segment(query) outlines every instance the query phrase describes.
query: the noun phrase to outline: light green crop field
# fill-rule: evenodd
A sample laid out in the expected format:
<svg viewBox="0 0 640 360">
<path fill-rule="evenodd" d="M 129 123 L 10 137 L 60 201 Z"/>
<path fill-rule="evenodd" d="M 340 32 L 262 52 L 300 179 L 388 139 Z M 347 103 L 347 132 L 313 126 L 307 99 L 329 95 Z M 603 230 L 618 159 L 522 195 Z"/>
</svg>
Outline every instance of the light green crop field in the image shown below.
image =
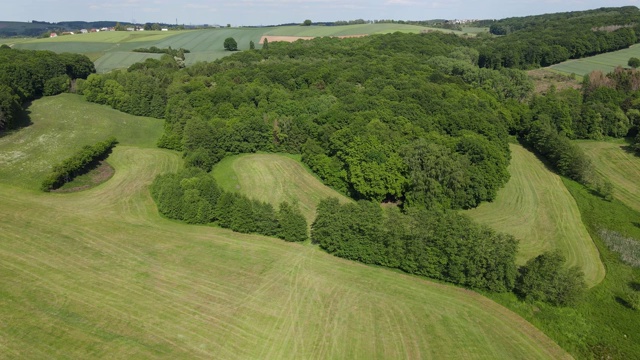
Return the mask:
<svg viewBox="0 0 640 360">
<path fill-rule="evenodd" d="M 582 221 L 580 212 L 574 199 L 564 185 L 560 177 L 549 171 L 535 155 L 518 145 L 511 145 L 512 159 L 509 168 L 511 178 L 504 188 L 500 190 L 496 199 L 491 203 L 484 203 L 477 208 L 464 212 L 474 219 L 490 226 L 496 230 L 511 234 L 520 241 L 517 262 L 521 264 L 547 250 L 559 249 L 567 259 L 567 265 L 572 266 L 577 265 L 584 271 L 587 284 L 593 286 L 601 282 L 605 275 L 605 270 L 596 247 Z"/>
<path fill-rule="evenodd" d="M 252 154 L 229 157 L 224 159 L 214 167 L 213 172 L 214 176 L 220 185 L 227 191 L 237 191 L 252 198 L 272 204 L 276 209 L 282 201 L 297 202 L 308 223 L 311 224 L 315 218 L 317 205 L 323 198 L 334 197 L 344 202 L 351 201 L 346 197 L 326 186 L 309 172 L 300 162 L 288 156 L 273 154 Z"/>
<path fill-rule="evenodd" d="M 628 60 L 632 57 L 640 57 L 640 44 L 636 44 L 626 49 L 585 58 L 581 59 L 571 60 L 549 67 L 550 69 L 564 73 L 569 74 L 573 73 L 577 75 L 584 76 L 598 69 L 604 73 L 612 72 L 617 66 L 627 67 Z"/>
<path fill-rule="evenodd" d="M 627 149 L 628 145 L 623 143 L 617 142 L 589 141 L 581 141 L 577 143 L 585 152 L 595 166 L 597 172 L 608 179 L 614 186 L 614 196 L 631 208 L 640 212 L 640 156 Z"/>
<path fill-rule="evenodd" d="M 474 292 L 330 256 L 311 245 L 295 244 L 260 236 L 244 235 L 213 227 L 186 225 L 160 217 L 147 189 L 156 174 L 177 170 L 182 162 L 178 153 L 146 147 L 158 124 L 149 122 L 147 130 L 120 143 L 108 159 L 116 173 L 109 181 L 87 191 L 65 194 L 40 193 L 32 188 L 30 178 L 42 164 L 57 161 L 59 151 L 45 152 L 13 169 L 19 174 L 8 180 L 3 165 L 0 180 L 0 347 L 3 358 L 59 358 L 284 359 L 369 358 L 562 359 L 571 357 L 531 324 L 502 306 Z M 101 113 L 104 107 L 88 104 L 81 114 L 70 109 L 68 95 L 38 100 L 31 107 L 33 125 L 0 138 L 0 157 L 20 150 L 29 158 L 40 140 L 53 136 L 70 149 L 83 144 L 96 128 L 112 129 L 111 121 L 117 122 L 121 135 L 142 127 L 124 114 L 89 122 L 83 113 Z M 58 131 L 57 121 L 67 120 L 69 132 Z"/>
<path fill-rule="evenodd" d="M 461 34 L 464 32 L 444 29 L 402 24 L 379 23 L 377 24 L 360 24 L 337 26 L 284 26 L 272 28 L 267 28 L 263 35 L 284 36 L 312 36 L 316 37 L 329 36 L 359 35 L 364 34 L 380 34 L 398 32 L 419 33 L 422 31 L 437 31 Z"/>
<path fill-rule="evenodd" d="M 131 52 L 137 48 L 147 48 L 154 46 L 161 48 L 171 47 L 188 49 L 190 53 L 186 54 L 186 64 L 190 65 L 200 61 L 212 61 L 230 55 L 230 51 L 225 51 L 223 46 L 225 38 L 232 37 L 236 40 L 239 50 L 248 50 L 252 40 L 257 48 L 261 48 L 260 40 L 263 35 L 298 36 L 331 36 L 392 33 L 396 31 L 418 33 L 423 30 L 438 31 L 460 34 L 465 32 L 401 24 L 358 24 L 341 26 L 291 26 L 256 28 L 232 28 L 177 31 L 147 31 L 139 32 L 115 31 L 59 36 L 55 38 L 21 39 L 6 39 L 12 46 L 19 49 L 42 50 L 49 50 L 59 53 L 66 52 L 81 53 L 86 55 L 95 62 L 97 72 L 102 73 L 122 68 L 126 68 L 135 63 L 150 58 L 158 58 L 159 54 L 147 54 Z"/>
</svg>

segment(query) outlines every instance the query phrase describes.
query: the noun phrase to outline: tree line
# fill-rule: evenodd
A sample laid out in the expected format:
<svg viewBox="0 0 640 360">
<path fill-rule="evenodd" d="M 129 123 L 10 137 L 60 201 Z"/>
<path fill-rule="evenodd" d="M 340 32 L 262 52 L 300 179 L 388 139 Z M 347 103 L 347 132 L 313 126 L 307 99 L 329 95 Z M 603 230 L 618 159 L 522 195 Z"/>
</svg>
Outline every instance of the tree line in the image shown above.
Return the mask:
<svg viewBox="0 0 640 360">
<path fill-rule="evenodd" d="M 78 175 L 86 171 L 88 167 L 95 164 L 99 161 L 106 159 L 112 149 L 117 144 L 117 140 L 114 136 L 93 145 L 86 145 L 70 157 L 59 164 L 53 166 L 51 173 L 42 181 L 41 188 L 44 192 L 56 189 L 69 182 Z"/>
<path fill-rule="evenodd" d="M 356 203 L 340 204 L 337 199 L 325 199 L 318 205 L 317 216 L 312 226 L 311 239 L 327 252 L 337 256 L 366 263 L 400 269 L 411 274 L 421 275 L 471 288 L 494 292 L 514 292 L 522 298 L 531 301 L 543 301 L 555 305 L 569 305 L 576 301 L 585 289 L 584 276 L 577 267 L 569 268 L 564 267 L 565 260 L 558 252 L 543 253 L 518 269 L 515 263 L 518 242 L 510 235 L 495 232 L 488 227 L 477 224 L 467 217 L 452 211 L 435 211 L 416 208 L 401 213 L 397 208 L 384 209 L 377 203 L 362 201 Z"/>
<path fill-rule="evenodd" d="M 215 223 L 224 228 L 243 233 L 254 233 L 269 236 L 274 236 L 289 241 L 296 242 L 305 241 L 308 237 L 308 225 L 297 205 L 282 201 L 276 211 L 271 204 L 251 199 L 241 194 L 225 191 L 220 188 L 211 174 L 194 167 L 188 167 L 177 173 L 164 174 L 157 177 L 151 185 L 151 193 L 158 207 L 159 212 L 169 218 L 183 221 L 190 224 L 202 224 Z"/>
</svg>

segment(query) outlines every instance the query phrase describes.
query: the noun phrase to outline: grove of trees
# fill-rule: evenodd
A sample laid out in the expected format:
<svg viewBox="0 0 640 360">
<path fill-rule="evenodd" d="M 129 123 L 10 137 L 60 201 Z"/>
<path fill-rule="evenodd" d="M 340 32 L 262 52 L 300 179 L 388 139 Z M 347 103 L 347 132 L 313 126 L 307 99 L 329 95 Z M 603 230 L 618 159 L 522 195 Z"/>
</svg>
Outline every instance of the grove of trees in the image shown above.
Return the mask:
<svg viewBox="0 0 640 360">
<path fill-rule="evenodd" d="M 69 91 L 71 82 L 77 79 L 83 79 L 96 71 L 94 65 L 85 55 L 66 53 L 58 54 L 48 51 L 16 50 L 3 45 L 0 49 L 0 131 L 13 126 L 18 119 L 23 108 L 23 104 L 42 96 L 55 95 L 64 92 Z"/>
</svg>

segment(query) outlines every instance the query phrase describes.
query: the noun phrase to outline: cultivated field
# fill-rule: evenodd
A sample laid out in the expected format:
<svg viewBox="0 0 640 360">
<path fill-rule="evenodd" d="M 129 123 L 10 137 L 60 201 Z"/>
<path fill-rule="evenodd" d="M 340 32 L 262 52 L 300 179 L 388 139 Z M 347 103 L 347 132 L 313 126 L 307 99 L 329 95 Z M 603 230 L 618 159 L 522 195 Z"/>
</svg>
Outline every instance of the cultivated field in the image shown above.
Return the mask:
<svg viewBox="0 0 640 360">
<path fill-rule="evenodd" d="M 550 171 L 530 152 L 518 145 L 511 145 L 512 159 L 509 168 L 511 178 L 505 187 L 499 191 L 497 199 L 491 203 L 484 203 L 475 209 L 464 212 L 474 219 L 495 229 L 514 235 L 520 242 L 517 262 L 521 264 L 547 250 L 559 249 L 565 256 L 569 266 L 577 265 L 582 268 L 588 285 L 593 286 L 602 281 L 605 275 L 605 270 L 596 247 L 582 222 L 580 213 L 575 201 L 562 182 L 561 178 Z"/>
<path fill-rule="evenodd" d="M 191 51 L 186 57 L 186 64 L 189 65 L 199 61 L 210 61 L 232 54 L 223 48 L 224 39 L 231 36 L 237 41 L 239 50 L 248 50 L 250 41 L 254 42 L 257 48 L 261 47 L 262 36 L 282 36 L 305 37 L 366 35 L 375 34 L 390 33 L 398 31 L 416 33 L 423 31 L 441 31 L 462 34 L 464 32 L 402 24 L 359 24 L 340 26 L 290 26 L 255 28 L 236 28 L 189 30 L 185 31 L 103 32 L 62 36 L 27 40 L 0 39 L 0 44 L 7 42 L 15 48 L 37 50 L 51 50 L 59 53 L 64 52 L 83 53 L 95 62 L 97 71 L 101 73 L 128 66 L 151 57 L 158 58 L 158 54 L 134 53 L 130 51 L 137 48 L 147 48 L 154 46 L 161 48 L 184 48 Z"/>
<path fill-rule="evenodd" d="M 634 153 L 626 149 L 629 145 L 622 143 L 614 142 L 581 141 L 577 143 L 585 152 L 595 166 L 597 172 L 608 179 L 614 186 L 614 197 L 620 200 L 628 206 L 636 211 L 640 211 L 640 157 Z"/>
<path fill-rule="evenodd" d="M 254 154 L 235 156 L 226 158 L 214 167 L 213 174 L 220 185 L 227 191 L 238 191 L 252 198 L 271 203 L 276 209 L 282 201 L 292 202 L 297 201 L 309 224 L 313 222 L 317 205 L 322 199 L 329 197 L 335 197 L 346 203 L 349 199 L 323 184 L 306 169 L 303 164 L 289 156 L 270 154 Z"/>
<path fill-rule="evenodd" d="M 80 99 L 70 95 L 36 100 L 31 109 L 34 124 L 0 139 L 0 156 L 22 151 L 27 159 L 50 138 L 56 138 L 54 151 L 37 155 L 42 162 L 56 162 L 62 146 L 74 148 L 90 137 L 109 135 L 93 129 L 112 129 L 122 140 L 108 160 L 117 171 L 109 181 L 88 191 L 66 194 L 47 194 L 33 190 L 31 178 L 43 164 L 26 160 L 12 170 L 18 173 L 9 179 L 4 165 L 0 167 L 0 320 L 0 348 L 5 358 L 222 358 L 226 359 L 367 358 L 561 359 L 570 357 L 536 328 L 505 308 L 473 292 L 333 257 L 313 247 L 259 236 L 243 235 L 207 226 L 191 226 L 160 218 L 147 188 L 157 173 L 177 170 L 182 165 L 179 153 L 147 147 L 161 124 L 146 120 L 112 112 L 109 117 L 84 118 L 84 113 L 101 114 L 106 108 L 90 104 L 80 113 L 65 105 Z M 56 122 L 64 120 L 71 131 L 59 131 Z"/>
<path fill-rule="evenodd" d="M 618 66 L 628 67 L 627 66 L 628 59 L 632 57 L 640 57 L 640 44 L 636 44 L 628 48 L 614 52 L 607 53 L 581 59 L 571 60 L 549 67 L 550 69 L 564 73 L 569 74 L 573 73 L 577 75 L 583 76 L 597 70 L 603 71 L 605 73 L 611 72 Z"/>
</svg>

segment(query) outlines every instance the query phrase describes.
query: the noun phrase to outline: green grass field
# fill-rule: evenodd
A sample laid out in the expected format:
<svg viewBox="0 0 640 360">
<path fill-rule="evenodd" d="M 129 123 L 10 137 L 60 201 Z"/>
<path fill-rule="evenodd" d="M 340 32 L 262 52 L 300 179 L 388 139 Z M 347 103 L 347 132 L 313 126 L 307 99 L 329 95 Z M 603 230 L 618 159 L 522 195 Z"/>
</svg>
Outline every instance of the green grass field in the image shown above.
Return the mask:
<svg viewBox="0 0 640 360">
<path fill-rule="evenodd" d="M 573 73 L 580 76 L 584 76 L 596 70 L 599 70 L 606 73 L 613 71 L 618 66 L 627 67 L 628 60 L 632 57 L 640 57 L 640 44 L 636 44 L 626 49 L 585 58 L 581 59 L 571 60 L 549 67 L 552 70 L 568 74 Z"/>
<path fill-rule="evenodd" d="M 108 107 L 85 102 L 80 95 L 62 94 L 54 97 L 46 97 L 36 101 L 28 108 L 33 124 L 6 136 L 0 137 L 0 176 L 2 183 L 37 189 L 52 167 L 68 157 L 84 145 L 91 145 L 112 135 L 116 137 L 121 145 L 130 145 L 147 148 L 153 147 L 163 130 L 163 120 L 133 116 L 119 112 Z"/>
<path fill-rule="evenodd" d="M 291 26 L 256 28 L 228 28 L 162 32 L 158 31 L 131 32 L 119 31 L 59 36 L 55 38 L 21 39 L 0 39 L 0 44 L 7 43 L 18 49 L 43 50 L 51 50 L 59 53 L 66 52 L 83 53 L 95 62 L 97 71 L 102 73 L 121 68 L 126 68 L 135 63 L 151 57 L 158 58 L 159 54 L 132 53 L 133 49 L 155 46 L 161 48 L 184 48 L 191 51 L 186 57 L 186 64 L 190 65 L 199 61 L 211 61 L 231 54 L 222 47 L 226 37 L 232 37 L 237 41 L 239 50 L 248 50 L 250 41 L 255 43 L 256 48 L 260 48 L 259 41 L 263 35 L 298 36 L 330 36 L 391 33 L 396 31 L 418 33 L 424 30 L 440 31 L 461 34 L 465 32 L 400 24 L 359 24 L 340 26 Z"/>
<path fill-rule="evenodd" d="M 227 359 L 368 358 L 562 359 L 571 357 L 544 334 L 516 314 L 477 293 L 380 268 L 370 267 L 331 256 L 310 245 L 295 244 L 260 236 L 244 235 L 213 227 L 186 225 L 160 217 L 147 189 L 156 174 L 179 169 L 182 162 L 178 153 L 150 147 L 162 126 L 156 121 L 121 114 L 93 104 L 82 104 L 80 97 L 64 95 L 35 101 L 30 110 L 34 124 L 0 138 L 0 158 L 15 160 L 0 167 L 0 350 L 5 358 L 223 358 Z M 41 193 L 32 186 L 47 164 L 57 162 L 62 153 L 113 133 L 122 140 L 108 160 L 116 172 L 109 181 L 87 191 L 65 194 Z"/>
<path fill-rule="evenodd" d="M 577 143 L 583 149 L 594 165 L 598 173 L 608 179 L 614 186 L 614 197 L 620 200 L 628 206 L 636 211 L 640 211 L 640 157 L 632 152 L 625 149 L 629 145 L 620 142 L 586 141 L 581 141 Z"/>
<path fill-rule="evenodd" d="M 270 154 L 252 154 L 229 157 L 224 159 L 214 167 L 213 172 L 214 176 L 220 185 L 227 191 L 237 191 L 252 198 L 267 202 L 277 208 L 282 201 L 297 202 L 308 223 L 311 224 L 315 218 L 317 205 L 323 198 L 334 197 L 344 202 L 350 201 L 347 197 L 326 186 L 309 172 L 299 161 L 289 156 Z"/>
<path fill-rule="evenodd" d="M 565 256 L 569 266 L 578 265 L 584 270 L 586 283 L 591 287 L 602 281 L 605 275 L 605 269 L 599 257 L 598 251 L 582 221 L 580 212 L 575 201 L 562 182 L 561 178 L 548 170 L 536 156 L 519 145 L 511 145 L 512 159 L 509 168 L 511 178 L 505 187 L 499 191 L 498 196 L 494 202 L 481 204 L 478 208 L 464 212 L 474 219 L 497 230 L 514 235 L 520 242 L 517 262 L 521 264 L 547 250 L 559 249 Z"/>
</svg>

